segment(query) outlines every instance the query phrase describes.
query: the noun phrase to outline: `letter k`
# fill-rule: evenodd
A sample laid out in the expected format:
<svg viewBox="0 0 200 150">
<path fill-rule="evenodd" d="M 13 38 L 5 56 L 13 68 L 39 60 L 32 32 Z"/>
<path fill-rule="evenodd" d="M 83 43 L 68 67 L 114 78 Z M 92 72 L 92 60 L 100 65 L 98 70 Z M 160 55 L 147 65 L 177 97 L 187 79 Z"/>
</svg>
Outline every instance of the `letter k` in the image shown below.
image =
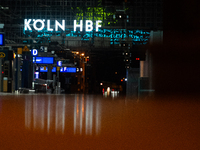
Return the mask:
<svg viewBox="0 0 200 150">
<path fill-rule="evenodd" d="M 28 22 L 26 18 L 24 21 L 25 28 L 24 26 L 26 32 L 27 28 L 29 29 L 27 30 L 32 30 L 30 26 L 29 25 L 31 21 L 31 19 L 28 20 Z"/>
</svg>

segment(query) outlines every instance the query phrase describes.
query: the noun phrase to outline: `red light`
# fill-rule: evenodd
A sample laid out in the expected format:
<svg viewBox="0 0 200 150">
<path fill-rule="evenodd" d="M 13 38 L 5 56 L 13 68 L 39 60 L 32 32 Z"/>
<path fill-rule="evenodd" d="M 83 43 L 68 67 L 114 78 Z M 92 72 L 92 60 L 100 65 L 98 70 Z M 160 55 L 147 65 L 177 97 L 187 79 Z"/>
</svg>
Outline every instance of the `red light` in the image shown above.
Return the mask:
<svg viewBox="0 0 200 150">
<path fill-rule="evenodd" d="M 123 79 L 121 79 L 121 82 L 123 82 Z"/>
<path fill-rule="evenodd" d="M 2 71 L 2 74 L 4 74 L 4 71 Z"/>
<path fill-rule="evenodd" d="M 136 60 L 140 60 L 140 58 L 136 58 Z"/>
<path fill-rule="evenodd" d="M 89 60 L 89 58 L 87 58 L 87 63 Z"/>
</svg>

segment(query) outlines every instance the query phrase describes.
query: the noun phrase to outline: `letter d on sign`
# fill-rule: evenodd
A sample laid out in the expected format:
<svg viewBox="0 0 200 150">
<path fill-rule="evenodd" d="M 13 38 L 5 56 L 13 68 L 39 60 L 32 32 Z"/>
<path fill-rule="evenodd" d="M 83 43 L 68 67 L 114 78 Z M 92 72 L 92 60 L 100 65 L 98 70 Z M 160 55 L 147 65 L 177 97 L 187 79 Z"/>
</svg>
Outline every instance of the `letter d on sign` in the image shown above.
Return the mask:
<svg viewBox="0 0 200 150">
<path fill-rule="evenodd" d="M 32 52 L 32 56 L 37 56 L 38 54 L 38 50 L 37 49 L 33 49 Z"/>
</svg>

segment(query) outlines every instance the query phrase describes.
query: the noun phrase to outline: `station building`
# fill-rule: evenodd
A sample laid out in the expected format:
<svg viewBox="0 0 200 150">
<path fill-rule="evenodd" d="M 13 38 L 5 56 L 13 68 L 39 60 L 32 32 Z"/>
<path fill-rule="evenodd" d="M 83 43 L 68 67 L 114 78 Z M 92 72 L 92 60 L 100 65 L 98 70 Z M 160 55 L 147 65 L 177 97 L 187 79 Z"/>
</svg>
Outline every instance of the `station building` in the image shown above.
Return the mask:
<svg viewBox="0 0 200 150">
<path fill-rule="evenodd" d="M 4 25 L 1 30 L 5 35 L 5 45 L 0 47 L 4 51 L 7 49 L 13 53 L 17 57 L 10 59 L 10 72 L 12 72 L 9 79 L 12 83 L 10 91 L 14 91 L 20 88 L 32 88 L 35 77 L 35 70 L 41 67 L 50 68 L 58 67 L 56 61 L 62 61 L 63 67 L 73 67 L 78 70 L 74 75 L 73 73 L 65 74 L 63 78 L 60 72 L 59 77 L 62 78 L 65 83 L 60 85 L 67 90 L 87 92 L 91 91 L 95 92 L 99 90 L 100 77 L 93 72 L 98 71 L 97 64 L 102 62 L 97 60 L 108 54 L 116 56 L 119 60 L 121 65 L 124 69 L 125 75 L 127 79 L 126 88 L 126 93 L 137 95 L 140 88 L 140 83 L 144 81 L 146 91 L 154 89 L 150 85 L 149 79 L 151 75 L 150 58 L 146 46 L 155 43 L 162 43 L 163 35 L 163 12 L 162 10 L 163 4 L 161 0 L 136 0 L 130 1 L 128 0 L 116 2 L 109 0 L 98 1 L 92 0 L 43 0 L 39 1 L 19 0 L 14 1 L 9 0 L 1 2 L 1 14 L 0 23 Z M 34 66 L 33 57 L 30 51 L 37 48 L 40 57 L 54 57 L 54 64 L 42 64 Z M 57 80 L 58 74 L 48 69 L 47 73 L 39 71 L 39 78 L 43 78 L 47 80 Z M 93 28 L 86 28 L 88 22 L 93 24 Z M 26 26 L 29 19 L 32 19 L 28 24 L 31 30 Z M 3 82 L 3 75 L 1 78 L 1 85 Z M 39 21 L 34 24 L 34 19 Z M 44 27 L 42 27 L 43 23 L 40 20 L 44 21 Z M 1 60 L 2 65 L 5 60 Z M 98 30 L 95 28 L 99 25 Z M 4 91 L 2 86 L 1 91 Z M 100 21 L 98 24 L 96 21 Z M 75 85 L 81 85 L 78 87 Z"/>
</svg>

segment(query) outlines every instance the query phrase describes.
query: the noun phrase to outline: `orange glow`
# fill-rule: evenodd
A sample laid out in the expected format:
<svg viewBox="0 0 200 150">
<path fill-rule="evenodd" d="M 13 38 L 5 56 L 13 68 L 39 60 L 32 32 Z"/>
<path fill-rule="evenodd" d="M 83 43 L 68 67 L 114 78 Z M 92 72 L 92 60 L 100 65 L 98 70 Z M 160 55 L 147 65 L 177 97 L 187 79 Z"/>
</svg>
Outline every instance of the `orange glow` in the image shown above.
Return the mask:
<svg viewBox="0 0 200 150">
<path fill-rule="evenodd" d="M 146 97 L 145 100 L 136 98 L 128 99 L 125 96 L 117 97 L 115 101 L 108 97 L 85 94 L 84 97 L 77 94 L 71 95 L 54 95 L 20 94 L 0 94 L 0 121 L 0 135 L 0 149 L 15 149 L 19 150 L 40 149 L 46 149 L 50 150 L 59 149 L 81 149 L 85 150 L 90 149 L 94 150 L 99 149 L 111 149 L 115 150 L 120 149 L 132 150 L 145 149 L 172 149 L 176 148 L 181 150 L 188 149 L 199 149 L 200 145 L 199 140 L 199 127 L 200 123 L 198 118 L 200 113 L 200 104 L 198 96 L 179 96 L 181 95 L 167 97 L 163 96 L 152 98 Z M 79 109 L 84 109 L 84 113 L 80 111 L 76 115 L 77 104 L 79 104 Z M 84 119 L 82 115 L 86 116 Z"/>
</svg>

